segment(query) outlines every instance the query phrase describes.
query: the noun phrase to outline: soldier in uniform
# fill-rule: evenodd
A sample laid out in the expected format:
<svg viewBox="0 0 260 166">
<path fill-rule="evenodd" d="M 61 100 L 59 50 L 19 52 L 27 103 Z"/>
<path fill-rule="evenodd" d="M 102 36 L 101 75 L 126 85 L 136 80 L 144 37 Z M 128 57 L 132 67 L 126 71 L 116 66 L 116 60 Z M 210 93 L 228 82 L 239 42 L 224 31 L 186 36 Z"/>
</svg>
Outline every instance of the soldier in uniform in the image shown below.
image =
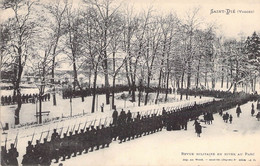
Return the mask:
<svg viewBox="0 0 260 166">
<path fill-rule="evenodd" d="M 7 151 L 5 146 L 1 146 L 1 164 L 2 166 L 6 166 L 8 164 L 7 161 Z"/>
<path fill-rule="evenodd" d="M 129 109 L 128 112 L 126 116 L 127 118 L 127 122 L 130 122 L 132 118 L 132 114 Z"/>
<path fill-rule="evenodd" d="M 86 154 L 87 152 L 88 154 L 88 151 L 90 147 L 90 133 L 89 128 L 86 128 L 86 132 L 84 133 L 83 146 Z"/>
<path fill-rule="evenodd" d="M 110 147 L 109 146 L 112 141 L 112 124 L 110 124 L 110 126 L 105 129 L 105 135 L 104 133 L 106 147 Z"/>
<path fill-rule="evenodd" d="M 15 165 L 13 166 L 17 165 L 18 166 L 18 163 L 17 158 L 19 155 L 18 151 L 17 150 L 14 146 L 14 144 L 11 144 L 11 149 L 10 147 L 9 151 L 7 155 L 7 159 L 8 165 Z"/>
<path fill-rule="evenodd" d="M 62 158 L 61 162 L 62 161 L 65 161 L 66 157 L 66 156 L 70 156 L 69 151 L 69 142 L 66 132 L 65 134 L 64 132 L 63 137 L 61 141 L 60 154 L 60 155 Z"/>
<path fill-rule="evenodd" d="M 98 125 L 96 128 L 96 132 L 95 136 L 96 134 L 95 138 L 96 136 L 95 142 L 96 147 L 97 145 L 96 150 L 99 150 L 100 145 L 102 145 L 102 132 L 100 128 L 99 127 Z"/>
<path fill-rule="evenodd" d="M 5 104 L 4 100 L 5 102 L 4 96 L 1 96 L 1 104 L 4 105 Z"/>
<path fill-rule="evenodd" d="M 140 120 L 140 115 L 138 111 L 137 114 L 136 119 L 139 120 Z"/>
<path fill-rule="evenodd" d="M 72 136 L 73 133 L 71 132 L 69 132 L 68 143 L 69 148 L 68 151 L 68 160 L 70 158 L 72 153 L 73 153 L 75 147 L 74 146 L 73 134 Z"/>
<path fill-rule="evenodd" d="M 47 166 L 51 164 L 51 157 L 50 153 L 51 151 L 51 147 L 50 142 L 47 142 L 47 138 L 44 138 L 44 143 L 41 144 L 40 149 L 41 154 L 39 162 L 40 165 L 45 165 Z"/>
<path fill-rule="evenodd" d="M 78 148 L 79 141 L 79 137 L 78 132 L 79 131 L 75 130 L 75 133 L 72 137 L 73 142 L 73 146 L 72 150 L 74 155 L 71 157 L 75 157 L 77 154 L 79 146 Z"/>
<path fill-rule="evenodd" d="M 115 109 L 112 115 L 113 120 L 113 124 L 116 125 L 117 125 L 118 115 L 118 113 L 116 109 Z"/>
<path fill-rule="evenodd" d="M 58 163 L 59 159 L 60 151 L 60 145 L 61 141 L 59 136 L 57 136 L 57 137 L 51 140 L 52 150 L 52 155 L 53 159 L 57 160 L 53 163 Z"/>
<path fill-rule="evenodd" d="M 90 144 L 90 148 L 91 146 L 90 152 L 93 152 L 95 146 L 96 136 L 96 130 L 93 125 L 92 127 L 91 125 L 91 131 L 89 132 L 90 136 L 90 142 L 89 140 Z"/>
<path fill-rule="evenodd" d="M 81 131 L 78 136 L 79 138 L 78 139 L 79 143 L 78 141 L 78 147 L 79 155 L 81 155 L 85 148 L 84 147 L 84 136 L 85 134 L 83 129 L 79 130 Z"/>
<path fill-rule="evenodd" d="M 22 164 L 25 165 L 31 165 L 36 164 L 34 158 L 34 148 L 32 144 L 31 145 L 31 141 L 28 141 L 28 146 L 26 148 L 26 153 L 23 157 Z"/>
<path fill-rule="evenodd" d="M 36 146 L 35 144 L 34 148 L 33 152 L 34 150 L 34 156 L 35 164 L 39 164 L 39 159 L 42 153 L 41 152 L 41 146 L 43 145 L 41 145 L 39 140 L 36 140 Z"/>
<path fill-rule="evenodd" d="M 54 128 L 53 133 L 51 137 L 51 140 L 53 140 L 58 137 L 59 137 L 59 136 L 56 129 L 55 130 Z"/>
</svg>

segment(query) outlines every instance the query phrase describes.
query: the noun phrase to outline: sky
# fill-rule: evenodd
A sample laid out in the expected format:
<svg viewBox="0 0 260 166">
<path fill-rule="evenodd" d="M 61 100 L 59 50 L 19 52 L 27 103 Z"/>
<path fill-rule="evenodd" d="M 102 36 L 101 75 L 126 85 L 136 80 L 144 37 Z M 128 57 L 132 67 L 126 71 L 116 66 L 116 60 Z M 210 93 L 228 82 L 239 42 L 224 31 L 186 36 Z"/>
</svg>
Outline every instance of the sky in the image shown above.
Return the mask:
<svg viewBox="0 0 260 166">
<path fill-rule="evenodd" d="M 147 8 L 151 3 L 154 8 L 160 12 L 164 13 L 171 12 L 175 12 L 181 18 L 185 18 L 186 12 L 199 6 L 200 10 L 198 14 L 202 22 L 206 23 L 206 24 L 210 22 L 215 24 L 218 28 L 218 33 L 223 35 L 227 37 L 236 37 L 240 35 L 237 35 L 242 33 L 247 36 L 252 34 L 255 31 L 260 32 L 260 0 L 215 0 L 130 0 L 129 2 L 134 4 L 136 10 L 141 10 Z M 250 12 L 248 13 L 241 13 L 240 10 Z M 216 14 L 217 10 L 221 10 L 221 13 L 217 12 Z M 215 13 L 211 13 L 212 10 Z M 231 11 L 235 11 L 232 14 Z"/>
<path fill-rule="evenodd" d="M 240 35 L 237 34 L 242 34 L 245 36 L 250 36 L 255 31 L 260 33 L 260 0 L 113 0 L 121 4 L 122 8 L 128 4 L 134 8 L 134 11 L 139 12 L 143 10 L 147 10 L 151 5 L 155 11 L 160 14 L 166 14 L 170 12 L 175 12 L 179 18 L 185 18 L 186 12 L 195 8 L 200 8 L 198 15 L 202 23 L 209 24 L 214 24 L 217 28 L 217 34 L 222 35 L 227 37 L 236 38 Z M 0 11 L 0 21 L 6 19 L 10 15 L 10 11 Z M 76 7 L 79 2 L 80 4 L 82 0 L 72 0 Z M 250 13 L 241 13 L 240 10 L 245 11 Z M 227 14 L 227 11 L 235 11 L 232 13 Z M 49 0 L 41 0 L 47 2 L 51 0 Z"/>
</svg>

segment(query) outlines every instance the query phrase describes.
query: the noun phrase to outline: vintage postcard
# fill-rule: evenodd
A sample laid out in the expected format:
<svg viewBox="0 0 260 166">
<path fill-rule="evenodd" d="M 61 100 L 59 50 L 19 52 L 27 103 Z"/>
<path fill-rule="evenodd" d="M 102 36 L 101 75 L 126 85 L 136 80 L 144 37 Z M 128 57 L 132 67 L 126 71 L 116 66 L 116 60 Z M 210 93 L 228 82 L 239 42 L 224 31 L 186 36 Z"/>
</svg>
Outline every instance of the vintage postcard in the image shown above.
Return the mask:
<svg viewBox="0 0 260 166">
<path fill-rule="evenodd" d="M 260 0 L 94 0 L 1 0 L 0 19 L 1 64 L 0 95 L 1 99 L 0 116 L 1 166 L 11 165 L 104 166 L 192 166 L 196 165 L 209 166 L 236 166 L 240 165 L 253 166 L 260 166 L 260 16 Z"/>
</svg>

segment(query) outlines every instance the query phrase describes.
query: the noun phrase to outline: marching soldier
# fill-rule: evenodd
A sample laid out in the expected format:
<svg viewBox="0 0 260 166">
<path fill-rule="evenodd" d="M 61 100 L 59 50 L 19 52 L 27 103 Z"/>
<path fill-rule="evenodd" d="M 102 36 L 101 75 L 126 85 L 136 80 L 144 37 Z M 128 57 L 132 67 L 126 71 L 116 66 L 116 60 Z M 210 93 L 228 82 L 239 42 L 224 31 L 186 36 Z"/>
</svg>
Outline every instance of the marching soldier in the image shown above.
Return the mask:
<svg viewBox="0 0 260 166">
<path fill-rule="evenodd" d="M 62 161 L 65 161 L 66 157 L 66 156 L 70 156 L 69 151 L 69 140 L 66 133 L 65 134 L 64 132 L 63 137 L 61 142 L 60 155 L 62 158 L 61 162 Z"/>
<path fill-rule="evenodd" d="M 72 132 L 69 132 L 68 143 L 69 148 L 68 153 L 68 160 L 70 158 L 72 153 L 73 153 L 75 146 L 74 147 L 74 142 Z"/>
<path fill-rule="evenodd" d="M 96 130 L 93 125 L 92 127 L 91 125 L 91 131 L 89 132 L 90 134 L 90 146 L 91 148 L 90 152 L 93 152 L 95 146 L 96 136 Z"/>
<path fill-rule="evenodd" d="M 54 131 L 51 137 L 51 140 L 54 140 L 59 137 L 59 136 L 56 129 L 52 130 Z"/>
<path fill-rule="evenodd" d="M 7 154 L 8 156 L 7 151 L 5 146 L 1 146 L 1 165 L 3 166 L 7 166 L 8 162 L 7 164 Z"/>
<path fill-rule="evenodd" d="M 117 125 L 118 115 L 118 113 L 116 109 L 115 109 L 112 115 L 113 120 L 113 124 L 116 125 Z"/>
<path fill-rule="evenodd" d="M 139 120 L 140 120 L 140 115 L 138 111 L 137 114 L 136 119 Z"/>
<path fill-rule="evenodd" d="M 7 156 L 8 165 L 17 165 L 18 166 L 18 163 L 17 158 L 19 155 L 18 151 L 17 150 L 14 146 L 14 144 L 11 144 L 11 148 L 10 148 L 8 153 Z"/>
<path fill-rule="evenodd" d="M 39 161 L 40 165 L 45 165 L 47 166 L 51 164 L 51 155 L 50 157 L 51 147 L 50 142 L 47 142 L 47 138 L 44 138 L 44 143 L 41 144 L 40 149 L 41 154 L 40 159 Z"/>
<path fill-rule="evenodd" d="M 99 146 L 102 145 L 102 132 L 100 128 L 99 127 L 98 125 L 96 128 L 96 132 L 95 137 L 96 137 L 95 141 L 96 147 L 97 145 L 96 150 L 99 150 Z"/>
<path fill-rule="evenodd" d="M 22 164 L 25 165 L 31 165 L 36 164 L 34 160 L 34 149 L 32 143 L 31 145 L 31 141 L 28 141 L 28 146 L 26 148 L 26 153 L 23 157 Z"/>
<path fill-rule="evenodd" d="M 83 146 L 86 154 L 87 152 L 88 154 L 88 151 L 90 147 L 90 133 L 89 128 L 86 128 L 86 132 L 84 133 Z"/>
<path fill-rule="evenodd" d="M 126 116 L 127 118 L 127 122 L 128 124 L 131 120 L 132 118 L 132 114 L 129 109 L 128 112 Z"/>
<path fill-rule="evenodd" d="M 41 156 L 42 155 L 41 148 L 42 145 L 41 145 L 39 140 L 36 140 L 36 145 L 34 147 L 34 151 L 33 149 L 34 153 L 34 156 L 35 164 L 39 164 L 39 159 Z"/>
</svg>

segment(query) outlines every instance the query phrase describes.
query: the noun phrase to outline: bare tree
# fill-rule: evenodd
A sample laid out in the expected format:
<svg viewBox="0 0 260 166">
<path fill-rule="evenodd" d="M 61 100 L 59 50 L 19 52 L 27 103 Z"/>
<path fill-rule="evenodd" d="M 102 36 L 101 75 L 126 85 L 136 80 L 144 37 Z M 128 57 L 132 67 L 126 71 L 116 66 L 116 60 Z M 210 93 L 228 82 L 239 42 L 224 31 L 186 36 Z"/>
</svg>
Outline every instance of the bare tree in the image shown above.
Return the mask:
<svg viewBox="0 0 260 166">
<path fill-rule="evenodd" d="M 25 66 L 27 61 L 28 57 L 33 54 L 34 50 L 33 49 L 33 43 L 34 36 L 37 31 L 36 29 L 37 25 L 32 17 L 31 18 L 32 14 L 34 2 L 17 0 L 15 1 L 9 0 L 11 1 L 4 1 L 4 5 L 6 9 L 10 8 L 14 14 L 14 18 L 9 18 L 7 25 L 9 25 L 8 30 L 11 33 L 8 33 L 9 37 L 8 36 L 9 40 L 6 44 L 4 48 L 3 46 L 1 52 L 9 57 L 12 71 L 13 69 L 12 75 L 13 91 L 13 95 L 17 95 L 17 107 L 15 110 L 15 125 L 19 124 L 19 116 L 20 110 L 22 106 L 20 85 L 23 72 Z M 22 10 L 25 12 L 20 12 Z"/>
<path fill-rule="evenodd" d="M 52 77 L 51 84 L 52 82 L 53 94 L 53 105 L 56 105 L 57 103 L 56 99 L 55 80 L 55 68 L 57 65 L 56 58 L 59 53 L 63 51 L 61 48 L 61 50 L 57 50 L 58 48 L 61 36 L 64 35 L 65 27 L 64 25 L 65 21 L 65 16 L 68 3 L 63 3 L 62 0 L 57 0 L 47 5 L 45 4 L 42 5 L 48 10 L 50 14 L 52 19 L 50 19 L 51 23 L 49 28 L 53 31 L 51 32 L 50 32 L 53 36 L 54 37 L 50 38 L 51 47 L 52 59 L 52 71 L 51 73 Z"/>
</svg>

